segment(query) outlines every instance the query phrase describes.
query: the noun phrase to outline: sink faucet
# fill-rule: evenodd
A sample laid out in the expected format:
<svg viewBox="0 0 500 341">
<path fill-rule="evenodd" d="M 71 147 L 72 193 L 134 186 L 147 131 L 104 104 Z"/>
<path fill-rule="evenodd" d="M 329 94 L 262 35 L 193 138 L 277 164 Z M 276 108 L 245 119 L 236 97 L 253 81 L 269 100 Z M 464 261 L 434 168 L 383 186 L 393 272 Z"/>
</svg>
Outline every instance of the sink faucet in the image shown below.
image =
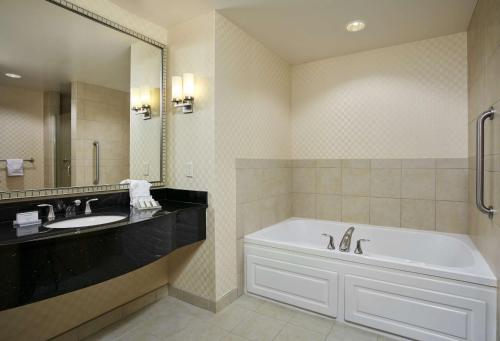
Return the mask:
<svg viewBox="0 0 500 341">
<path fill-rule="evenodd" d="M 81 203 L 81 201 L 80 200 L 76 200 L 71 204 L 66 207 L 65 216 L 66 218 L 76 216 L 76 207 L 78 207 Z"/>
<path fill-rule="evenodd" d="M 350 251 L 350 247 L 352 235 L 354 231 L 354 227 L 352 225 L 344 234 L 341 241 L 339 246 L 339 250 L 343 252 L 348 252 Z"/>
<path fill-rule="evenodd" d="M 90 199 L 86 201 L 85 206 L 85 214 L 90 214 L 92 213 L 90 205 L 91 202 L 97 201 L 100 199 L 94 198 L 92 199 Z"/>
</svg>

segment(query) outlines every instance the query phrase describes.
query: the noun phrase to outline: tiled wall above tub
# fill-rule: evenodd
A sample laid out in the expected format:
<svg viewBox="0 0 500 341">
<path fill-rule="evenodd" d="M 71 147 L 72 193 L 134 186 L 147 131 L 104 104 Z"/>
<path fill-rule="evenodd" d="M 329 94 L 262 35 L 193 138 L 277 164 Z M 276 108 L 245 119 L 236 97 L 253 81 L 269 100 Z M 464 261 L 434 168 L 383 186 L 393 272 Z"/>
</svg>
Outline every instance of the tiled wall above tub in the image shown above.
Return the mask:
<svg viewBox="0 0 500 341">
<path fill-rule="evenodd" d="M 237 266 L 238 288 L 239 294 L 242 294 L 244 276 L 243 271 L 243 239 L 244 235 L 257 231 L 265 227 L 286 219 L 291 217 L 291 200 L 292 174 L 291 161 L 287 160 L 282 160 L 236 159 L 236 223 L 237 227 L 236 234 Z"/>
<path fill-rule="evenodd" d="M 312 160 L 292 160 L 292 216 L 304 217 L 387 226 L 434 230 L 455 233 L 467 233 L 467 173 L 467 159 L 374 159 L 344 160 L 334 159 Z"/>
</svg>

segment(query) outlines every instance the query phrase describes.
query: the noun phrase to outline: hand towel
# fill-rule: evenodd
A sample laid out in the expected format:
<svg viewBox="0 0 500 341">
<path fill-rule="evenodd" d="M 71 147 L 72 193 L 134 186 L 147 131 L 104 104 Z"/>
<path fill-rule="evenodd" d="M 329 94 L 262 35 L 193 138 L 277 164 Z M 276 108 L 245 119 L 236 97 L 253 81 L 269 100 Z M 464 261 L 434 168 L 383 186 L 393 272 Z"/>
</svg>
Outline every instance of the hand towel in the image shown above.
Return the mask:
<svg viewBox="0 0 500 341">
<path fill-rule="evenodd" d="M 144 180 L 134 180 L 128 179 L 121 182 L 121 184 L 129 184 L 130 205 L 135 207 L 140 200 L 149 199 L 153 199 L 150 193 L 150 189 L 151 185 L 148 181 Z"/>
<path fill-rule="evenodd" d="M 24 167 L 23 169 L 24 164 L 23 159 L 8 159 L 6 160 L 7 166 L 7 175 L 10 176 L 23 176 L 24 174 Z"/>
</svg>

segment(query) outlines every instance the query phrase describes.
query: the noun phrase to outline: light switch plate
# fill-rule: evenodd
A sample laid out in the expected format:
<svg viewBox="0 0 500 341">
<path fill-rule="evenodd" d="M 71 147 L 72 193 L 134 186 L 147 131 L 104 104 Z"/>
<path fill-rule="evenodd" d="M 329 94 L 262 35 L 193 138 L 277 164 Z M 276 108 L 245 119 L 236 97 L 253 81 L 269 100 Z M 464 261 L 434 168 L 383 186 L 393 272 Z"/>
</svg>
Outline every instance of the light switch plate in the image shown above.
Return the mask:
<svg viewBox="0 0 500 341">
<path fill-rule="evenodd" d="M 194 176 L 194 171 L 193 162 L 189 162 L 185 163 L 185 176 L 191 178 L 195 177 Z"/>
</svg>

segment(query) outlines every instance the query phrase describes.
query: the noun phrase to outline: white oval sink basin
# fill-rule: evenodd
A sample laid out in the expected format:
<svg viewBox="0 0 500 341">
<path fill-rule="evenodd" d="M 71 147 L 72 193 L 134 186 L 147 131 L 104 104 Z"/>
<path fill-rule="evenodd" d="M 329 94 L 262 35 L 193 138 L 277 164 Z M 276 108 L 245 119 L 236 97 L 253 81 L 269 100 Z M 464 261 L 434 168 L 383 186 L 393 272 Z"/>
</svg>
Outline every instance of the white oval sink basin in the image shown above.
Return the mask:
<svg viewBox="0 0 500 341">
<path fill-rule="evenodd" d="M 50 223 L 43 225 L 47 228 L 74 228 L 87 227 L 107 224 L 119 221 L 129 217 L 122 215 L 97 215 L 95 216 L 89 216 L 81 217 Z"/>
</svg>

